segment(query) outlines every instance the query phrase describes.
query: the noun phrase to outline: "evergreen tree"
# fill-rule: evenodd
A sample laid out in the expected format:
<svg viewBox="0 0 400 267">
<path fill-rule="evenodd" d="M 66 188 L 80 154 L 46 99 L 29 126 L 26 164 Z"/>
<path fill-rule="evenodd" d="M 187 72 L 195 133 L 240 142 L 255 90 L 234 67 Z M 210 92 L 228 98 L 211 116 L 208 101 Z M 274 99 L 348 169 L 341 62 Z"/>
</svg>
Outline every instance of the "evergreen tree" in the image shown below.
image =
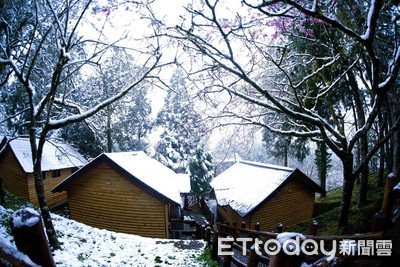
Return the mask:
<svg viewBox="0 0 400 267">
<path fill-rule="evenodd" d="M 321 142 L 317 142 L 317 147 L 315 151 L 315 164 L 317 168 L 319 181 L 320 181 L 320 185 L 324 191 L 321 195 L 323 197 L 327 196 L 326 195 L 326 182 L 327 174 L 331 166 L 330 161 L 331 163 L 331 155 L 328 151 L 328 149 L 325 143 Z"/>
<path fill-rule="evenodd" d="M 207 152 L 205 152 L 203 148 L 197 148 L 195 154 L 190 158 L 189 163 L 190 180 L 191 186 L 191 191 L 194 195 L 199 196 L 203 196 L 210 192 L 211 188 L 210 183 L 214 176 L 213 173 L 212 156 Z"/>
<path fill-rule="evenodd" d="M 169 90 L 166 98 L 164 106 L 157 116 L 157 125 L 164 129 L 156 146 L 156 158 L 161 162 L 178 173 L 186 173 L 189 156 L 193 154 L 200 141 L 202 134 L 201 129 L 199 126 L 200 116 L 195 109 L 192 101 L 187 91 L 183 77 L 181 72 L 177 71 L 174 74 L 171 80 L 171 86 L 172 90 Z"/>
</svg>

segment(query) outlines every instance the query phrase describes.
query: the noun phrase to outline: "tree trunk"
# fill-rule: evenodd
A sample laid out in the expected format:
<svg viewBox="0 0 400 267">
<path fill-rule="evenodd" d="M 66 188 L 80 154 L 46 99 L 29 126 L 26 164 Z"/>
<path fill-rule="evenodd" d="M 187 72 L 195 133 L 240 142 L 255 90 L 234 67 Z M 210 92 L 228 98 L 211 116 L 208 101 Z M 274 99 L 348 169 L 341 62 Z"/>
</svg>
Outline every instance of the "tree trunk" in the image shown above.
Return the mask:
<svg viewBox="0 0 400 267">
<path fill-rule="evenodd" d="M 284 166 L 287 167 L 288 167 L 288 150 L 290 149 L 286 148 L 284 150 Z"/>
<path fill-rule="evenodd" d="M 394 155 L 393 157 L 394 153 L 394 137 L 392 137 L 386 142 L 385 149 L 386 153 L 385 157 L 386 161 L 387 171 L 389 173 L 393 172 L 393 168 L 394 162 L 393 163 Z M 393 124 L 391 119 L 391 115 L 389 114 L 386 115 L 387 123 L 385 129 L 384 127 L 385 135 L 389 134 L 388 133 L 390 128 Z M 389 109 L 388 112 L 390 112 Z"/>
<path fill-rule="evenodd" d="M 400 172 L 400 130 L 399 130 L 395 133 L 394 138 L 394 148 L 395 146 L 394 153 L 394 163 L 393 172 L 394 172 L 397 178 Z"/>
<path fill-rule="evenodd" d="M 348 72 L 347 76 L 348 76 L 349 83 L 353 91 L 354 107 L 353 107 L 355 123 L 356 130 L 362 128 L 366 123 L 365 115 L 362 96 L 360 94 L 358 86 L 355 78 L 352 72 Z M 369 169 L 367 164 L 362 170 L 359 177 L 358 176 L 360 186 L 358 202 L 359 207 L 365 206 L 367 201 L 368 183 Z M 357 142 L 357 166 L 361 166 L 360 165 L 368 155 L 368 136 L 369 135 L 365 134 L 359 138 Z"/>
<path fill-rule="evenodd" d="M 42 153 L 45 140 L 42 136 L 42 138 L 37 145 L 36 141 L 36 137 L 35 130 L 31 130 L 30 137 L 31 148 L 32 154 L 32 158 L 34 165 L 34 170 L 35 188 L 38 199 L 39 205 L 41 211 L 41 215 L 45 226 L 48 239 L 51 247 L 56 250 L 61 248 L 56 235 L 56 232 L 53 225 L 52 220 L 46 198 L 45 193 L 43 182 L 42 170 L 41 166 L 42 158 Z"/>
<path fill-rule="evenodd" d="M 360 186 L 358 202 L 358 207 L 362 207 L 366 205 L 367 201 L 368 185 L 369 170 L 368 163 L 362 170 L 360 176 Z M 366 136 L 364 136 L 360 138 L 361 150 L 361 154 L 363 158 L 367 155 L 368 151 L 368 141 Z"/>
<path fill-rule="evenodd" d="M 347 157 L 342 159 L 343 167 L 343 190 L 342 199 L 339 218 L 339 225 L 338 223 L 339 228 L 343 228 L 347 226 L 348 224 L 348 218 L 351 205 L 352 194 L 354 186 L 354 178 L 352 173 L 353 171 L 353 157 L 351 153 L 345 156 Z"/>
<path fill-rule="evenodd" d="M 112 136 L 111 119 L 111 115 L 112 113 L 111 108 L 109 105 L 107 108 L 107 127 L 106 131 L 107 139 L 107 152 L 110 153 L 111 153 L 113 149 L 111 148 L 113 147 L 112 140 Z"/>
<path fill-rule="evenodd" d="M 56 250 L 61 248 L 56 235 L 56 232 L 53 225 L 52 220 L 47 202 L 45 195 L 45 192 L 43 184 L 43 180 L 41 171 L 40 167 L 38 171 L 37 169 L 34 174 L 35 178 L 35 187 L 38 199 L 42 217 L 43 219 L 46 230 L 47 235 L 51 247 Z M 39 163 L 42 160 L 38 160 Z"/>
<path fill-rule="evenodd" d="M 382 187 L 384 184 L 384 178 L 385 160 L 385 154 L 384 147 L 383 145 L 380 149 L 380 158 L 378 174 L 377 181 L 377 185 L 378 187 Z"/>
<path fill-rule="evenodd" d="M 385 160 L 385 149 L 386 145 L 382 145 L 384 146 L 381 146 L 379 154 L 379 167 L 377 179 L 377 186 L 380 187 L 384 185 L 384 180 Z M 381 111 L 378 117 L 379 123 L 379 138 L 381 139 L 383 138 L 385 125 L 386 124 L 383 116 Z"/>
</svg>

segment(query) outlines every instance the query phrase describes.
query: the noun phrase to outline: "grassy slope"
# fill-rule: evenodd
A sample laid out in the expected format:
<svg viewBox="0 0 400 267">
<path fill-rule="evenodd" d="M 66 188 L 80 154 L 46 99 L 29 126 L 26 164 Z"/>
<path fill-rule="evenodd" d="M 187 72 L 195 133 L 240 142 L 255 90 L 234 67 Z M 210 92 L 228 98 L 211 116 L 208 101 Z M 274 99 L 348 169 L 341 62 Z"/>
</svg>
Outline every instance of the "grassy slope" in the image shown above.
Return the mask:
<svg viewBox="0 0 400 267">
<path fill-rule="evenodd" d="M 370 175 L 369 179 L 368 198 L 368 202 L 366 206 L 362 208 L 357 207 L 358 194 L 359 190 L 359 185 L 355 185 L 352 198 L 352 204 L 349 216 L 349 225 L 344 229 L 340 229 L 337 227 L 338 223 L 342 193 L 342 187 L 328 192 L 326 198 L 317 198 L 314 210 L 314 216 L 313 220 L 317 221 L 319 225 L 318 235 L 350 234 L 369 232 L 371 228 L 371 224 L 373 216 L 381 207 L 383 197 L 384 187 L 376 187 L 376 173 Z M 305 233 L 308 233 L 308 228 L 312 220 L 309 220 L 288 228 L 287 230 Z"/>
</svg>

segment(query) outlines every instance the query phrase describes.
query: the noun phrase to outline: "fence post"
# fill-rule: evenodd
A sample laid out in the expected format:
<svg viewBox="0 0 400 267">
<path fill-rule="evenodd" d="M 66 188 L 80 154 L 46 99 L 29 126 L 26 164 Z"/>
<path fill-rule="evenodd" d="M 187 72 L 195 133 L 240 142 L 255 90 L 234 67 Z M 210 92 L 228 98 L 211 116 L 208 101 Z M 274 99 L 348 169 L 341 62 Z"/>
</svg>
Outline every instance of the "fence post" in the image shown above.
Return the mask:
<svg viewBox="0 0 400 267">
<path fill-rule="evenodd" d="M 205 232 L 206 228 L 205 225 L 201 225 L 201 234 L 200 239 L 203 239 L 204 241 L 205 237 Z"/>
<path fill-rule="evenodd" d="M 396 177 L 395 177 L 392 173 L 387 176 L 385 184 L 384 196 L 383 198 L 381 210 L 375 214 L 374 219 L 373 217 L 372 227 L 371 231 L 374 232 L 383 231 L 386 227 L 387 223 L 388 223 L 392 216 L 391 216 L 393 205 L 393 194 L 392 189 L 393 189 Z"/>
<path fill-rule="evenodd" d="M 309 227 L 309 231 L 308 233 L 309 235 L 313 235 L 313 236 L 317 235 L 318 230 L 318 226 L 319 226 L 317 221 L 315 220 L 313 220 L 313 221 Z"/>
<path fill-rule="evenodd" d="M 371 232 L 377 232 L 382 231 L 384 230 L 385 220 L 385 215 L 383 211 L 382 210 L 378 212 L 374 215 L 372 222 Z"/>
<path fill-rule="evenodd" d="M 218 243 L 219 233 L 218 231 L 214 231 L 213 233 L 212 242 L 212 247 L 211 256 L 213 259 L 217 259 L 218 255 Z"/>
<path fill-rule="evenodd" d="M 260 231 L 260 223 L 258 222 L 257 221 L 254 227 L 254 230 L 258 232 Z M 253 241 L 254 243 L 256 239 L 256 238 L 260 237 L 258 236 L 260 235 L 256 233 L 252 235 Z"/>
<path fill-rule="evenodd" d="M 231 230 L 229 231 L 231 236 L 235 239 L 237 238 L 237 229 L 236 231 L 237 226 L 237 222 L 235 221 L 233 221 Z"/>
<path fill-rule="evenodd" d="M 255 248 L 255 246 L 258 244 L 254 244 L 256 245 L 251 246 L 249 254 L 249 258 L 248 260 L 247 267 L 256 267 L 258 264 L 259 256 L 256 251 Z"/>
<path fill-rule="evenodd" d="M 277 226 L 277 233 L 282 233 L 283 229 L 283 224 L 281 223 L 280 222 Z"/>
<path fill-rule="evenodd" d="M 396 178 L 393 174 L 389 174 L 387 177 L 385 184 L 385 188 L 383 201 L 382 206 L 382 211 L 385 212 L 386 217 L 388 218 L 389 212 L 391 212 L 392 205 L 391 201 L 392 197 L 392 190 L 394 186 L 394 183 Z"/>
<path fill-rule="evenodd" d="M 15 243 L 18 250 L 26 254 L 35 263 L 44 267 L 54 267 L 56 266 L 51 253 L 44 231 L 40 215 L 38 212 L 31 208 L 26 208 L 15 211 L 10 218 L 10 222 L 12 233 L 14 237 Z"/>
<path fill-rule="evenodd" d="M 200 230 L 201 232 L 200 228 L 200 224 L 198 223 L 196 223 L 196 232 L 195 236 L 196 234 L 196 239 L 200 239 Z"/>
<path fill-rule="evenodd" d="M 226 243 L 229 247 L 229 250 L 224 251 L 227 253 L 224 255 L 223 266 L 224 267 L 229 267 L 231 266 L 231 262 L 233 251 L 233 244 L 234 240 L 231 236 L 230 239 L 231 240 L 226 241 Z"/>
<path fill-rule="evenodd" d="M 205 231 L 205 236 L 204 240 L 207 242 L 207 246 L 210 247 L 211 239 L 211 228 L 212 227 L 208 226 Z"/>
<path fill-rule="evenodd" d="M 271 256 L 269 264 L 269 267 L 301 267 L 303 260 L 303 256 L 301 252 L 301 242 L 303 239 L 302 235 L 295 233 L 291 233 L 291 236 L 287 236 L 289 233 L 285 233 L 277 235 L 277 241 L 281 244 L 281 248 L 278 253 Z M 295 242 L 297 237 L 299 241 L 298 245 L 296 242 L 292 243 L 293 245 L 288 244 L 286 240 L 293 239 Z M 291 253 L 286 253 L 286 251 L 289 252 Z"/>
</svg>

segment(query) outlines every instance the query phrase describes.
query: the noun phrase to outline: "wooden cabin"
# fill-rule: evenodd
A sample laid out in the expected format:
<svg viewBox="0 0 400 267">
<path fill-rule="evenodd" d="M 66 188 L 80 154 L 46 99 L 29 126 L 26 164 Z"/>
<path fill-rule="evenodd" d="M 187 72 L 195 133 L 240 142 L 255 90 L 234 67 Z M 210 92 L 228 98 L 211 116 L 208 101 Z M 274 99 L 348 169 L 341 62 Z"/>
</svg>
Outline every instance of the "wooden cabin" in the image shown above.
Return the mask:
<svg viewBox="0 0 400 267">
<path fill-rule="evenodd" d="M 259 222 L 263 230 L 275 230 L 278 223 L 288 226 L 298 223 L 304 220 L 312 218 L 315 196 L 315 192 L 322 192 L 322 188 L 299 170 L 255 162 L 245 161 L 239 161 L 216 177 L 211 183 L 214 190 L 218 205 L 217 210 L 219 221 L 227 221 L 232 224 L 235 221 L 239 224 L 244 221 L 248 225 L 253 225 Z"/>
<path fill-rule="evenodd" d="M 3 187 L 9 192 L 37 206 L 39 205 L 35 188 L 34 181 L 32 157 L 30 143 L 29 139 L 24 138 L 8 139 L 4 137 L 1 142 L 0 163 L 0 175 L 3 179 Z M 75 150 L 71 145 L 54 141 L 50 142 L 46 141 L 44 145 L 42 160 L 43 182 L 45 191 L 46 199 L 50 208 L 66 202 L 67 198 L 65 192 L 57 193 L 52 193 L 51 190 L 58 184 L 80 167 L 87 163 L 84 157 Z"/>
<path fill-rule="evenodd" d="M 54 188 L 53 192 L 67 191 L 68 202 L 71 218 L 89 225 L 114 231 L 150 237 L 169 238 L 169 220 L 180 219 L 180 195 L 175 172 L 141 152 L 104 153 L 99 156 Z"/>
</svg>

